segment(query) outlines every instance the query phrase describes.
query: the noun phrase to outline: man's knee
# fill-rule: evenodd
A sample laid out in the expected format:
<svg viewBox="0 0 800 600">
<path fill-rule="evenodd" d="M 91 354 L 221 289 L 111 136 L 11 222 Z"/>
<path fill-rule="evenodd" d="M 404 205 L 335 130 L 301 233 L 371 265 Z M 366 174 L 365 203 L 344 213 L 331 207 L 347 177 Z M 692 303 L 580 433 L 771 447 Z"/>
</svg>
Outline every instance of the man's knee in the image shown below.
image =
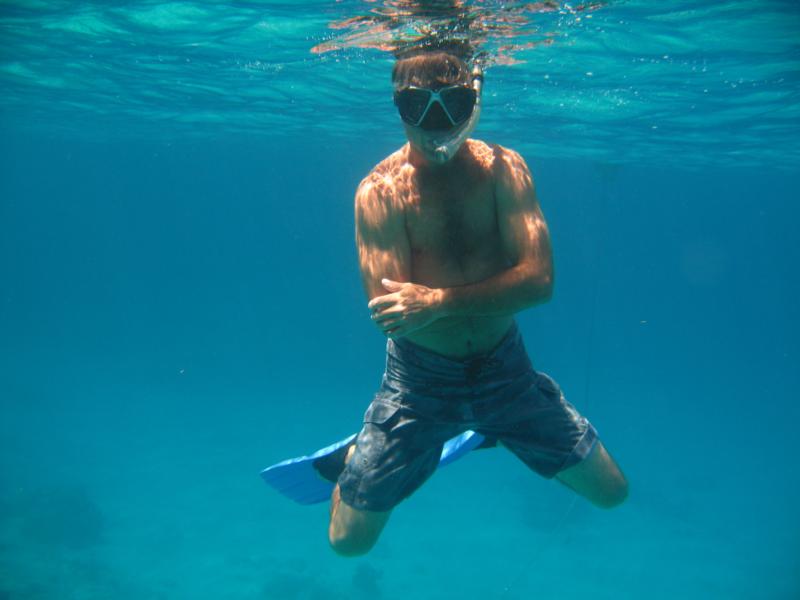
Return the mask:
<svg viewBox="0 0 800 600">
<path fill-rule="evenodd" d="M 564 470 L 557 474 L 557 479 L 588 500 L 598 507 L 607 509 L 615 507 L 623 503 L 628 495 L 628 483 L 623 473 L 599 440 L 588 456 L 582 461 Z"/>
<path fill-rule="evenodd" d="M 375 544 L 390 515 L 390 511 L 384 512 L 376 512 L 357 510 L 342 502 L 339 486 L 337 484 L 332 495 L 331 515 L 328 533 L 329 542 L 333 550 L 338 554 L 344 556 L 359 556 L 367 553 Z"/>
<path fill-rule="evenodd" d="M 377 541 L 390 513 L 373 513 L 355 510 L 346 505 L 339 503 L 332 517 L 328 532 L 328 538 L 332 549 L 341 556 L 360 556 L 370 551 Z"/>
<path fill-rule="evenodd" d="M 349 557 L 361 556 L 369 552 L 374 546 L 378 538 L 378 534 L 370 535 L 365 535 L 364 533 L 342 532 L 338 531 L 331 525 L 328 537 L 331 548 L 340 556 Z"/>
<path fill-rule="evenodd" d="M 610 509 L 620 505 L 627 499 L 629 490 L 627 481 L 624 477 L 616 478 L 597 493 L 591 498 L 592 502 L 598 507 L 606 509 Z"/>
</svg>

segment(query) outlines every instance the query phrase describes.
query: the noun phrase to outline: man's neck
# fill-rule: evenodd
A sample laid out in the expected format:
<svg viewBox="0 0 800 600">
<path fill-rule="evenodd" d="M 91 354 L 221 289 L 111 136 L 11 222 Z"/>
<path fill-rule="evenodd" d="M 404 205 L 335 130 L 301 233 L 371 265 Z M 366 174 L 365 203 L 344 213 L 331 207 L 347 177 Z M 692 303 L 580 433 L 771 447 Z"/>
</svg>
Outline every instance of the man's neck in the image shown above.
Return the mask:
<svg viewBox="0 0 800 600">
<path fill-rule="evenodd" d="M 411 144 L 407 144 L 407 161 L 418 170 L 442 176 L 447 176 L 454 173 L 463 167 L 464 157 L 467 152 L 466 148 L 469 142 L 465 142 L 458 150 L 455 156 L 445 163 L 439 163 L 429 160 L 419 151 L 414 148 Z"/>
</svg>

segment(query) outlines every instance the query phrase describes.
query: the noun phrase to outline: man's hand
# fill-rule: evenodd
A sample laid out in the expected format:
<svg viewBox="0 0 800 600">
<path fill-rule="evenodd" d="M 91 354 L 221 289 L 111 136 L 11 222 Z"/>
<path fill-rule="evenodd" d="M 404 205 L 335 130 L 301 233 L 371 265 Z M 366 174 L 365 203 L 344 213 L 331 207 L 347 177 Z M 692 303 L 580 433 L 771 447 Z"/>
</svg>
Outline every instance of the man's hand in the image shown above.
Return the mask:
<svg viewBox="0 0 800 600">
<path fill-rule="evenodd" d="M 373 298 L 368 304 L 372 319 L 385 335 L 393 338 L 402 337 L 442 317 L 442 294 L 441 290 L 429 288 L 420 284 L 395 282 L 388 279 L 382 279 L 381 283 L 385 289 L 393 293 Z"/>
</svg>

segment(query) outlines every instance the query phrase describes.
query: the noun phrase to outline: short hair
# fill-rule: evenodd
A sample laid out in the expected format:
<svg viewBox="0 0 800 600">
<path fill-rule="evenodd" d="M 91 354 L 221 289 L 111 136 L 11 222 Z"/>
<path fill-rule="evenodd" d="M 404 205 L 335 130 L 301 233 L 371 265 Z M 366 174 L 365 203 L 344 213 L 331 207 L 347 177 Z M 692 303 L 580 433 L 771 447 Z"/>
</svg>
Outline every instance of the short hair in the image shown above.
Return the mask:
<svg viewBox="0 0 800 600">
<path fill-rule="evenodd" d="M 464 60 L 453 54 L 443 51 L 428 51 L 401 58 L 395 64 L 392 71 L 392 82 L 395 89 L 412 85 L 420 87 L 434 88 L 460 84 L 468 84 L 470 80 L 470 69 Z"/>
</svg>

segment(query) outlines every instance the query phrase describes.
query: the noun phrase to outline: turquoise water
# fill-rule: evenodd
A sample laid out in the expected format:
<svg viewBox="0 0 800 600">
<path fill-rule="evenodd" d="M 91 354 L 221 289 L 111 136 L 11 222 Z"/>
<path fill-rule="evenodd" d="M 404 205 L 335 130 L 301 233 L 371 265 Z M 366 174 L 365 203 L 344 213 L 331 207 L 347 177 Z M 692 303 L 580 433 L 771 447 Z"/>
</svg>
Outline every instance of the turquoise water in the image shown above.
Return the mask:
<svg viewBox="0 0 800 600">
<path fill-rule="evenodd" d="M 0 2 L 0 598 L 464 599 L 579 598 L 796 598 L 800 593 L 800 474 L 794 464 L 798 403 L 798 189 L 800 182 L 800 15 L 794 2 L 619 2 L 553 6 L 487 2 L 419 7 L 409 2 L 276 3 L 119 2 L 91 4 L 44 2 Z M 593 423 L 630 480 L 632 494 L 623 506 L 605 512 L 529 472 L 502 449 L 475 453 L 440 472 L 396 511 L 371 555 L 343 560 L 327 549 L 327 506 L 298 507 L 264 486 L 257 473 L 270 463 L 320 447 L 355 431 L 383 372 L 383 340 L 368 319 L 353 246 L 352 196 L 361 176 L 404 141 L 388 85 L 392 43 L 412 43 L 432 30 L 482 41 L 486 67 L 485 107 L 475 136 L 520 150 L 530 164 L 553 238 L 558 283 L 552 302 L 519 315 L 519 322 L 535 365 L 557 379 L 568 397 Z"/>
</svg>

